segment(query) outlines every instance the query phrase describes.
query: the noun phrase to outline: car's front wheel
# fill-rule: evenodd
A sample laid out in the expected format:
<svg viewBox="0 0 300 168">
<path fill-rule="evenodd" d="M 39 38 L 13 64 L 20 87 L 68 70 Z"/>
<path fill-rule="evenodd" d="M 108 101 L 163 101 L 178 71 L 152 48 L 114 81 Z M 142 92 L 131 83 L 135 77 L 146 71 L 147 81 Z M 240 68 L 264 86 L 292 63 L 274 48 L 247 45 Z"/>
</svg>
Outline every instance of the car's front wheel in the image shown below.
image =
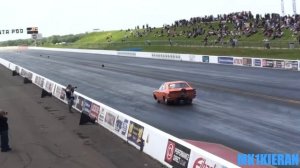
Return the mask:
<svg viewBox="0 0 300 168">
<path fill-rule="evenodd" d="M 156 103 L 160 103 L 160 99 L 159 101 L 154 93 L 153 95 L 153 98 L 158 102 Z"/>
</svg>

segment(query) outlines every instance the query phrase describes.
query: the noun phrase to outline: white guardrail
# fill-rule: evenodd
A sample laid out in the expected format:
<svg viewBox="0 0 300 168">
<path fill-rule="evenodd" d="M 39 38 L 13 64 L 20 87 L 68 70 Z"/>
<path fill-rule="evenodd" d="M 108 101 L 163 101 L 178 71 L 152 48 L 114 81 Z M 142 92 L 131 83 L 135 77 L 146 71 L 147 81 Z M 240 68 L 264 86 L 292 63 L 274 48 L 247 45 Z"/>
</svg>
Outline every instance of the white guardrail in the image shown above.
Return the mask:
<svg viewBox="0 0 300 168">
<path fill-rule="evenodd" d="M 160 162 L 167 167 L 190 168 L 202 167 L 223 168 L 238 168 L 240 167 L 208 152 L 192 145 L 182 140 L 149 125 L 97 101 L 75 91 L 75 103 L 73 108 L 80 112 L 84 112 L 95 118 L 97 123 L 107 129 L 138 149 L 140 149 L 140 144 L 141 140 L 144 140 L 144 145 L 143 152 L 149 155 Z M 64 90 L 65 86 L 55 82 L 20 66 L 0 58 L 0 64 L 1 64 L 9 69 L 18 73 L 23 77 L 31 80 L 34 84 L 50 93 L 58 99 L 67 104 L 66 96 Z M 155 55 L 155 57 L 160 57 L 159 55 Z"/>
<path fill-rule="evenodd" d="M 244 57 L 222 56 L 202 55 L 186 54 L 166 53 L 144 52 L 124 51 L 102 50 L 75 49 L 50 48 L 36 47 L 27 47 L 30 49 L 41 50 L 58 51 L 67 52 L 84 53 L 97 54 L 112 55 L 132 57 L 146 58 L 157 59 L 169 60 L 180 61 L 197 62 L 208 63 L 219 64 L 230 65 L 241 66 L 261 68 L 265 68 L 282 69 L 289 70 L 300 71 L 300 60 L 275 59 L 273 58 L 256 58 Z"/>
</svg>

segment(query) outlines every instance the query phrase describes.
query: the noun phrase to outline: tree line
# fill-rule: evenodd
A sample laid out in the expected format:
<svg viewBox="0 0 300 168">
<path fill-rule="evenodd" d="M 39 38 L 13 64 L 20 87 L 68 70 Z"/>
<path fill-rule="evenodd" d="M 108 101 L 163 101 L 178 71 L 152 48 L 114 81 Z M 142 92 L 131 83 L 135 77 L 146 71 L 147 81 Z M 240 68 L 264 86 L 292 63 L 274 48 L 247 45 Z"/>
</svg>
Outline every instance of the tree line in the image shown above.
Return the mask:
<svg viewBox="0 0 300 168">
<path fill-rule="evenodd" d="M 48 37 L 47 37 L 37 40 L 37 43 L 40 45 L 51 45 L 61 43 L 73 43 L 75 42 L 85 35 L 86 34 L 77 34 L 75 35 L 72 34 L 68 35 L 59 36 L 61 35 L 55 35 Z M 35 40 L 31 39 L 19 39 L 17 40 L 11 40 L 0 42 L 0 46 L 17 46 L 24 45 L 28 46 L 33 45 L 35 44 Z"/>
</svg>

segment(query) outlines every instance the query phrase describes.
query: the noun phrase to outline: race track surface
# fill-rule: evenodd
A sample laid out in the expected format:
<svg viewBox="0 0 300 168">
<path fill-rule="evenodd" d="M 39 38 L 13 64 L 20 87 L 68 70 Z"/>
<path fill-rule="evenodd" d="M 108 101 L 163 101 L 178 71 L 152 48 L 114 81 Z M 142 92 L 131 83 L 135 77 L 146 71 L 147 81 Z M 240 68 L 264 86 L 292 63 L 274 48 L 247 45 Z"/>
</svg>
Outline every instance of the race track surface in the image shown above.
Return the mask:
<svg viewBox="0 0 300 168">
<path fill-rule="evenodd" d="M 146 59 L 89 54 L 32 50 L 19 52 L 12 52 L 0 53 L 0 57 L 15 63 L 64 85 L 69 83 L 78 86 L 78 91 L 86 95 L 162 130 L 183 139 L 187 139 L 219 143 L 245 153 L 294 153 L 300 151 L 300 72 L 243 67 L 197 63 L 182 62 Z M 184 105 L 168 106 L 156 103 L 152 97 L 153 90 L 159 87 L 163 82 L 173 80 L 185 80 L 191 83 L 197 90 L 197 97 L 191 106 Z M 104 69 L 100 66 L 104 64 Z"/>
</svg>

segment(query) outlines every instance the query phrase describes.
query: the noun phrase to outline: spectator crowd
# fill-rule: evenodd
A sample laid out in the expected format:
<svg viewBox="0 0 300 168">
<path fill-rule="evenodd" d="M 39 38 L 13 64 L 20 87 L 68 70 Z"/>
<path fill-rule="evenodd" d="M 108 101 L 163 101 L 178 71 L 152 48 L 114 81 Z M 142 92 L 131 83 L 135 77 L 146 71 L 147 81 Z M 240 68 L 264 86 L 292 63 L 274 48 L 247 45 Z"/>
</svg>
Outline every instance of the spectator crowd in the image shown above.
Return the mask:
<svg viewBox="0 0 300 168">
<path fill-rule="evenodd" d="M 236 13 L 225 14 L 214 17 L 213 15 L 201 17 L 193 17 L 188 20 L 184 19 L 176 21 L 170 25 L 163 25 L 163 29 L 158 29 L 154 27 L 150 27 L 148 24 L 144 25 L 140 28 L 139 26 L 135 27 L 135 31 L 133 30 L 126 30 L 133 36 L 138 37 L 142 37 L 146 36 L 150 33 L 154 33 L 154 37 L 162 37 L 166 36 L 171 42 L 170 38 L 177 37 L 195 38 L 201 36 L 203 37 L 204 44 L 207 44 L 210 38 L 216 39 L 214 43 L 223 43 L 225 38 L 230 39 L 229 41 L 233 47 L 237 43 L 237 39 L 244 37 L 249 37 L 259 32 L 263 34 L 264 38 L 270 40 L 281 38 L 284 36 L 284 29 L 288 30 L 292 32 L 293 36 L 297 37 L 300 44 L 300 15 L 286 16 L 281 16 L 275 13 L 262 15 L 256 14 L 255 16 L 250 12 L 234 12 Z"/>
</svg>

